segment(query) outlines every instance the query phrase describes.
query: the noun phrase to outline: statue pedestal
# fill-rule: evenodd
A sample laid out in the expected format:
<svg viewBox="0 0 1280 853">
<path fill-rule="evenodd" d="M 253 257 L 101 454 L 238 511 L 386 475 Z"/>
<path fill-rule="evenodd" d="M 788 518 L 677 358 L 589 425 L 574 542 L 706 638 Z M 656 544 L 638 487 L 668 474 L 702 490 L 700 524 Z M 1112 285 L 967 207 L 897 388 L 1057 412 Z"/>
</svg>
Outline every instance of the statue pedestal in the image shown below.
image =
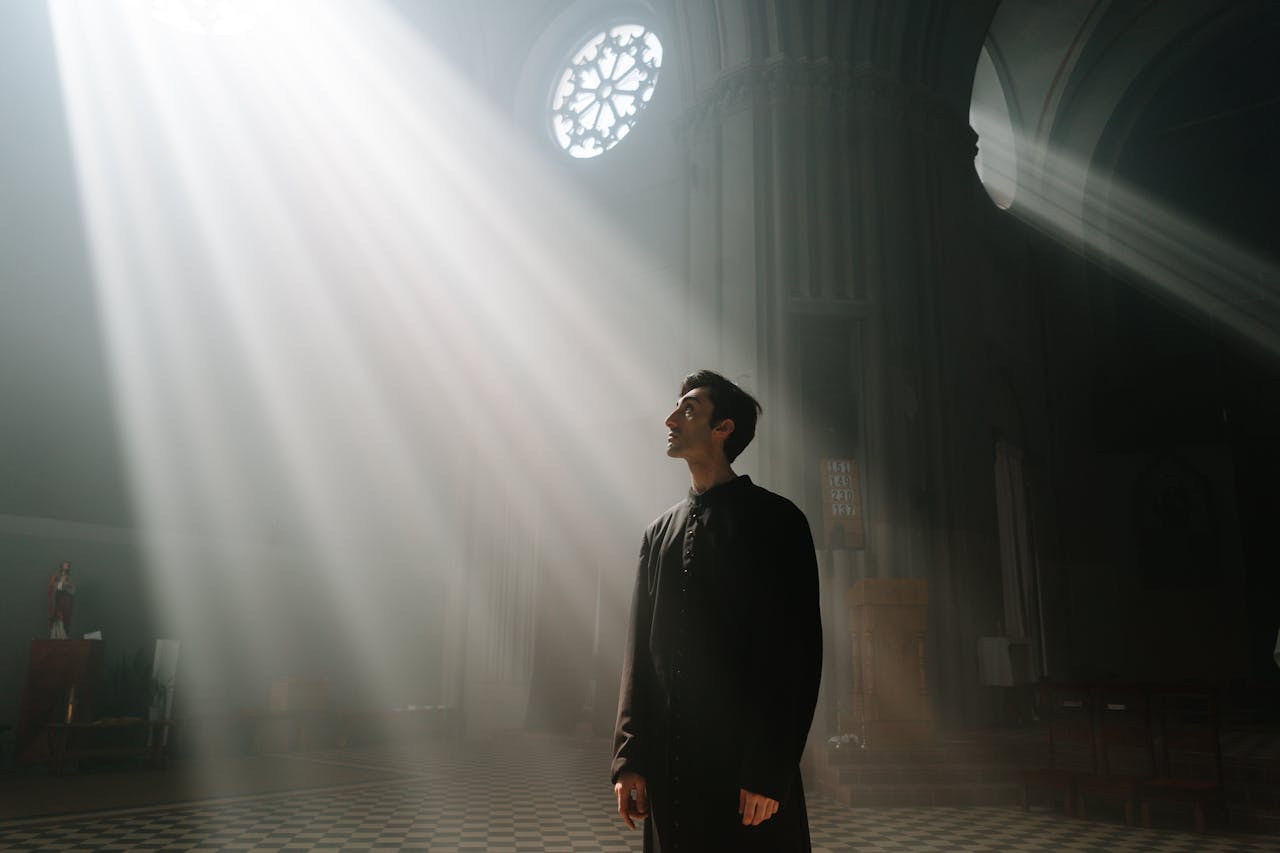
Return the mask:
<svg viewBox="0 0 1280 853">
<path fill-rule="evenodd" d="M 22 763 L 42 762 L 49 757 L 47 747 L 38 736 L 50 722 L 66 724 L 92 721 L 93 701 L 104 674 L 104 643 L 99 640 L 76 640 L 70 639 L 48 640 L 38 639 L 31 642 L 29 657 L 15 737 L 15 754 Z"/>
<path fill-rule="evenodd" d="M 898 748 L 931 745 L 934 740 L 934 726 L 926 673 L 926 653 L 928 581 L 916 579 L 861 579 L 845 595 L 849 609 L 853 667 L 853 710 L 854 724 L 863 744 L 870 748 Z"/>
</svg>

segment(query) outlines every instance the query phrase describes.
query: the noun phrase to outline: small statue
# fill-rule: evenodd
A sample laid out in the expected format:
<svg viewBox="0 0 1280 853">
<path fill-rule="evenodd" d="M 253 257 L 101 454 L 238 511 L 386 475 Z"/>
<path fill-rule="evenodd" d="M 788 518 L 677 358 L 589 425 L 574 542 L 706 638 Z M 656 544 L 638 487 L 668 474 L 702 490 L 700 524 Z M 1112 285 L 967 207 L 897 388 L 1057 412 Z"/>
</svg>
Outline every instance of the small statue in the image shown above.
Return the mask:
<svg viewBox="0 0 1280 853">
<path fill-rule="evenodd" d="M 51 579 L 48 586 L 49 632 L 50 639 L 69 639 L 73 606 L 76 587 L 71 577 L 71 564 L 64 560 Z"/>
</svg>

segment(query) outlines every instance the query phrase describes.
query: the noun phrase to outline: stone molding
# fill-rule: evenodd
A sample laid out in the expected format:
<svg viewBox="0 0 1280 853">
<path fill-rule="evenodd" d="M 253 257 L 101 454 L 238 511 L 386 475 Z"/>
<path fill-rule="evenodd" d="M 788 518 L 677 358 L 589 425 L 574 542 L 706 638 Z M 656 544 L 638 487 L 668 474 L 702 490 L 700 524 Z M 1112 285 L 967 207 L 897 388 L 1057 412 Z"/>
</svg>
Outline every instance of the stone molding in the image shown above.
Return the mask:
<svg viewBox="0 0 1280 853">
<path fill-rule="evenodd" d="M 0 535 L 38 538 L 54 540 L 120 545 L 138 545 L 142 539 L 133 528 L 96 523 L 17 515 L 0 515 Z"/>
<path fill-rule="evenodd" d="M 209 551 L 233 548 L 239 552 L 260 557 L 281 557 L 293 560 L 300 551 L 294 541 L 261 541 L 248 538 L 235 538 L 214 533 L 168 531 L 41 517 L 0 514 L 0 537 L 7 536 L 42 539 L 51 541 L 85 543 L 143 548 L 149 545 L 173 546 L 196 551 Z"/>
<path fill-rule="evenodd" d="M 788 103 L 827 106 L 838 114 L 850 112 L 869 114 L 880 121 L 893 120 L 910 122 L 918 130 L 941 136 L 967 137 L 964 144 L 972 145 L 975 137 L 965 117 L 957 116 L 943 99 L 922 87 L 899 80 L 866 64 L 853 65 L 825 60 L 794 59 L 783 57 L 761 63 L 742 65 L 723 73 L 697 96 L 695 101 L 676 122 L 678 132 L 686 136 L 695 134 L 727 115 L 749 108 L 764 99 L 774 108 Z"/>
</svg>

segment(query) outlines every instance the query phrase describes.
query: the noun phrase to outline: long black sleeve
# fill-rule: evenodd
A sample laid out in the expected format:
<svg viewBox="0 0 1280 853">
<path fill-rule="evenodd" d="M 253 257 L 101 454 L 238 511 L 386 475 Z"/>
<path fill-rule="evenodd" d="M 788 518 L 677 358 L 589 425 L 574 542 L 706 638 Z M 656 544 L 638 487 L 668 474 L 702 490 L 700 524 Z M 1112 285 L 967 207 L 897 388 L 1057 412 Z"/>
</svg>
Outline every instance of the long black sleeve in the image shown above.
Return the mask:
<svg viewBox="0 0 1280 853">
<path fill-rule="evenodd" d="M 647 534 L 642 543 L 629 617 L 622 669 L 614 744 L 614 755 L 611 771 L 611 781 L 615 782 L 624 770 L 646 775 L 646 735 L 652 730 L 647 727 L 645 708 L 646 686 L 644 682 L 650 669 L 648 665 L 649 646 L 648 637 L 651 607 L 647 580 L 650 544 Z"/>
<path fill-rule="evenodd" d="M 815 550 L 806 517 L 791 503 L 776 521 L 765 572 L 756 602 L 753 634 L 749 646 L 757 675 L 751 694 L 751 725 L 744 752 L 739 787 L 784 802 L 797 771 L 816 705 L 821 674 L 822 649 L 818 573 Z"/>
</svg>

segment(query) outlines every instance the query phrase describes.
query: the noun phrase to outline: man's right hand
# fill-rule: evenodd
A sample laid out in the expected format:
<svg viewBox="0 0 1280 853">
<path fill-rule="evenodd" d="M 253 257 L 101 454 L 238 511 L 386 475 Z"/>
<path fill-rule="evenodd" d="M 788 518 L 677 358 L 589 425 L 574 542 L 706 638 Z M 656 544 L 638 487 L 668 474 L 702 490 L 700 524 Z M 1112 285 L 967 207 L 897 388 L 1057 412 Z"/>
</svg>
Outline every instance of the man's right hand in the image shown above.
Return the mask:
<svg viewBox="0 0 1280 853">
<path fill-rule="evenodd" d="M 646 819 L 648 812 L 648 807 L 645 778 L 635 773 L 623 771 L 614 786 L 618 805 L 618 813 L 629 829 L 635 829 L 635 821 Z"/>
</svg>

